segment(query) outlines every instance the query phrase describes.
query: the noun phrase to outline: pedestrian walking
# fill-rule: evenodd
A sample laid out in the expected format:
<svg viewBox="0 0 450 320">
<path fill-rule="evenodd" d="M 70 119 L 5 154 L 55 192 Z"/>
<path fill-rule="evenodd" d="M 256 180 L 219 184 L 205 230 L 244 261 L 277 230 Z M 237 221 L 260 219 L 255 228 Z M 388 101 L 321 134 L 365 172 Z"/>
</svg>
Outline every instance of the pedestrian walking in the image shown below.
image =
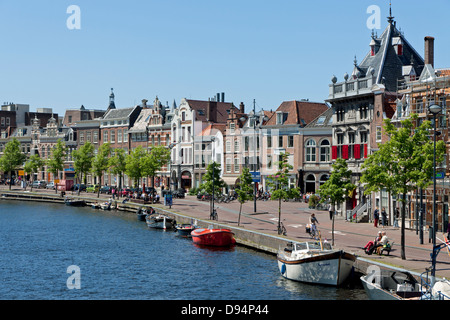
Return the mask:
<svg viewBox="0 0 450 320">
<path fill-rule="evenodd" d="M 309 220 L 310 223 L 311 233 L 315 235 L 317 232 L 317 228 L 316 224 L 320 224 L 319 223 L 314 213 L 311 213 Z"/>
<path fill-rule="evenodd" d="M 374 211 L 373 218 L 374 216 L 374 227 L 378 227 L 379 216 L 379 212 L 378 205 Z"/>
<path fill-rule="evenodd" d="M 333 218 L 334 213 L 335 209 L 333 204 L 331 202 L 329 205 L 329 216 L 331 221 Z"/>
<path fill-rule="evenodd" d="M 397 228 L 399 228 L 398 222 L 399 218 L 399 208 L 397 208 L 399 207 L 395 208 L 394 213 L 394 221 L 393 226 Z"/>
<path fill-rule="evenodd" d="M 382 224 L 382 228 L 385 228 L 383 227 L 387 226 L 387 214 L 384 207 L 383 207 L 381 211 Z"/>
</svg>

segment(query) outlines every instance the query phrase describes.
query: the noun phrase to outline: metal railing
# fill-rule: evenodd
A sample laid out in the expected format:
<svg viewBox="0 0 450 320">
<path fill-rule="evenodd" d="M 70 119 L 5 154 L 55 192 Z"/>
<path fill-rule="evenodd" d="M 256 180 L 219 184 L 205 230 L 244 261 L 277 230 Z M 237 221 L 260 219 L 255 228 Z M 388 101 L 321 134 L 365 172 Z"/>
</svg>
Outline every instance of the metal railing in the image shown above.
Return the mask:
<svg viewBox="0 0 450 320">
<path fill-rule="evenodd" d="M 423 272 L 420 276 L 420 282 L 422 293 L 421 300 L 450 300 L 450 297 L 440 291 L 437 291 L 433 293 L 433 285 L 435 285 L 431 282 L 434 281 L 429 275 L 430 271 L 431 273 L 431 268 L 427 268 L 425 272 Z M 444 279 L 444 281 L 448 282 L 450 285 L 450 281 Z M 444 270 L 450 270 L 450 269 L 440 269 L 441 271 Z"/>
</svg>

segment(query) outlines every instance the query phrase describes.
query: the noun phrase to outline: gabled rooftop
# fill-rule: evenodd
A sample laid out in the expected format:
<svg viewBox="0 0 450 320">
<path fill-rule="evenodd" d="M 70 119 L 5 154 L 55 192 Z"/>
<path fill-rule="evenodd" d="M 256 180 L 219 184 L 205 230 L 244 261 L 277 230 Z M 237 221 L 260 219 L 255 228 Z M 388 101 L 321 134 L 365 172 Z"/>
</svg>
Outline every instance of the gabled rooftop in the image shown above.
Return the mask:
<svg viewBox="0 0 450 320">
<path fill-rule="evenodd" d="M 343 98 L 348 96 L 371 93 L 372 86 L 377 85 L 384 85 L 386 91 L 395 92 L 397 91 L 398 80 L 404 76 L 405 66 L 410 66 L 408 74 L 421 74 L 425 64 L 424 60 L 407 40 L 402 32 L 397 29 L 394 19 L 391 14 L 388 18 L 388 25 L 379 38 L 373 31 L 369 45 L 370 49 L 359 65 L 355 56 L 353 70 L 350 77 L 347 73 L 344 76 L 344 81 L 338 82 L 336 76 L 332 76 L 332 83 L 330 86 L 330 92 L 329 99 Z"/>
<path fill-rule="evenodd" d="M 321 114 L 329 108 L 325 103 L 312 102 L 306 101 L 300 101 L 294 100 L 292 101 L 284 101 L 271 116 L 265 124 L 269 126 L 282 125 L 300 125 L 302 128 L 308 124 Z M 282 114 L 282 124 L 280 121 L 278 114 Z"/>
</svg>

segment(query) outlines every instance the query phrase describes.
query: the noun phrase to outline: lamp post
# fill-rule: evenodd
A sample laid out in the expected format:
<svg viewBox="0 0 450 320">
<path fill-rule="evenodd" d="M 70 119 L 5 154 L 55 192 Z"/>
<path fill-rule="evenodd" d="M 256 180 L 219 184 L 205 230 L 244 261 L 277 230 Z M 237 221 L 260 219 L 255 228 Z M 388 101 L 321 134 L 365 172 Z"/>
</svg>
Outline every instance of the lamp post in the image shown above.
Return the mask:
<svg viewBox="0 0 450 320">
<path fill-rule="evenodd" d="M 261 170 L 260 169 L 258 165 L 259 163 L 258 159 L 256 155 L 257 141 L 256 131 L 257 125 L 259 125 L 263 123 L 261 122 L 268 121 L 268 117 L 264 115 L 263 111 L 258 112 L 258 114 L 256 114 L 255 107 L 255 98 L 253 101 L 253 113 L 250 117 L 249 115 L 249 120 L 253 120 L 254 145 L 253 147 L 254 149 L 254 157 L 255 167 L 253 168 L 258 169 L 252 172 L 256 172 Z M 257 193 L 256 182 L 254 182 L 254 212 L 255 214 L 257 210 L 256 205 L 256 195 Z M 241 117 L 241 121 L 246 121 L 245 117 Z M 261 178 L 260 181 L 261 183 Z"/>
<path fill-rule="evenodd" d="M 433 202 L 432 225 L 432 233 L 433 231 L 432 237 L 433 251 L 436 245 L 436 133 L 437 127 L 436 123 L 437 115 L 442 112 L 442 107 L 438 105 L 434 104 L 428 107 L 429 112 L 433 115 L 434 121 L 434 128 L 433 141 L 434 145 L 433 158 Z M 431 274 L 431 277 L 434 278 L 435 274 L 435 265 L 434 261 L 435 257 L 433 259 Z"/>
</svg>

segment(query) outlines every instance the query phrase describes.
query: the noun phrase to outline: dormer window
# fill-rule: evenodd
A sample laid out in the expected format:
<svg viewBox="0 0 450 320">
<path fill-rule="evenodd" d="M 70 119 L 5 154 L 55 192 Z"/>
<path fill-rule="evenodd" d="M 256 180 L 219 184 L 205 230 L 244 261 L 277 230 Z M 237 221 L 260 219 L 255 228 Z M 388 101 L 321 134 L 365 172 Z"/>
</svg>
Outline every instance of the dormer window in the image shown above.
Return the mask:
<svg viewBox="0 0 450 320">
<path fill-rule="evenodd" d="M 287 113 L 279 112 L 277 112 L 277 118 L 276 116 L 277 121 L 277 124 L 283 124 L 285 121 L 287 117 Z"/>
<path fill-rule="evenodd" d="M 398 56 L 402 56 L 403 54 L 403 45 L 402 41 L 400 37 L 395 37 L 393 38 L 392 39 L 392 45 L 393 45 L 396 52 Z"/>
<path fill-rule="evenodd" d="M 380 46 L 379 42 L 375 39 L 375 35 L 373 33 L 372 38 L 372 39 L 370 43 L 371 52 L 371 56 L 375 56 L 376 55 L 378 51 Z"/>
</svg>

